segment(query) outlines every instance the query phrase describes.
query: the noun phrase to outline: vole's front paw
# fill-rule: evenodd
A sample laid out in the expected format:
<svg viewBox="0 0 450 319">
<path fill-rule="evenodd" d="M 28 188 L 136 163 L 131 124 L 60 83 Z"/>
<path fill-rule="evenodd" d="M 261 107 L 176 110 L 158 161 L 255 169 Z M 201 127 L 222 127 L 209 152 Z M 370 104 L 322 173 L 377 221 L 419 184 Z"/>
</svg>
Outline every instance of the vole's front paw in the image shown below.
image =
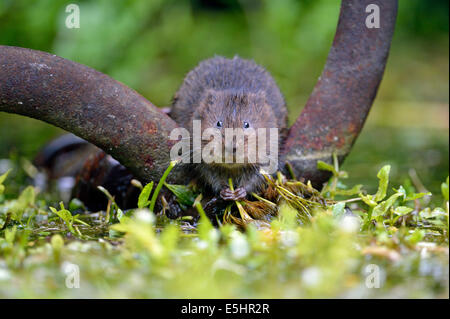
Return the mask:
<svg viewBox="0 0 450 319">
<path fill-rule="evenodd" d="M 243 188 L 238 188 L 233 191 L 227 187 L 220 192 L 220 196 L 223 200 L 228 201 L 234 201 L 241 200 L 245 198 L 247 194 L 246 190 Z"/>
</svg>

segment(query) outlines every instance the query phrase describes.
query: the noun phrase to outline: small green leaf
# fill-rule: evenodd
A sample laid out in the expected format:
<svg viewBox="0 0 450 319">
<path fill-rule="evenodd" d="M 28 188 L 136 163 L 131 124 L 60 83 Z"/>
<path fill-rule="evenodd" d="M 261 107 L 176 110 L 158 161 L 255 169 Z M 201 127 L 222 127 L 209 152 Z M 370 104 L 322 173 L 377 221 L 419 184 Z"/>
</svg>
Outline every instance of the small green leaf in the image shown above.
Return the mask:
<svg viewBox="0 0 450 319">
<path fill-rule="evenodd" d="M 394 188 L 394 191 L 397 193 L 401 193 L 403 197 L 403 200 L 405 200 L 407 196 L 407 192 L 405 188 L 404 189 L 403 185 L 399 185 L 401 186 L 397 189 Z"/>
<path fill-rule="evenodd" d="M 410 235 L 405 238 L 412 244 L 416 244 L 421 241 L 422 241 L 425 236 L 425 230 L 416 228 L 418 229 L 413 230 L 415 231 Z"/>
<path fill-rule="evenodd" d="M 170 172 L 178 163 L 178 161 L 171 161 L 168 167 L 163 174 L 163 175 L 158 183 L 151 199 L 150 205 L 149 207 L 150 211 L 154 212 L 155 203 L 156 205 L 156 200 L 161 189 L 166 179 Z"/>
<path fill-rule="evenodd" d="M 26 187 L 19 197 L 18 200 L 20 202 L 25 206 L 32 205 L 35 203 L 35 191 L 34 187 L 30 186 Z"/>
<path fill-rule="evenodd" d="M 432 210 L 428 207 L 419 212 L 419 216 L 423 218 L 428 219 L 435 218 L 441 216 L 446 216 L 446 211 L 443 209 L 439 207 L 436 208 Z"/>
<path fill-rule="evenodd" d="M 72 216 L 69 211 L 67 214 L 68 211 L 65 210 L 59 211 L 52 207 L 50 207 L 50 210 L 57 215 L 65 222 L 71 222 L 72 218 Z"/>
<path fill-rule="evenodd" d="M 122 219 L 124 216 L 125 216 L 123 212 L 119 207 L 117 210 L 117 211 L 116 215 L 118 220 L 119 220 L 120 223 Z"/>
<path fill-rule="evenodd" d="M 402 194 L 401 193 L 397 193 L 395 194 L 394 194 L 386 200 L 378 204 L 373 210 L 372 217 L 376 217 L 384 215 L 388 210 Z"/>
<path fill-rule="evenodd" d="M 212 231 L 214 227 L 212 225 L 203 208 L 201 204 L 202 194 L 200 194 L 195 200 L 193 205 L 196 209 L 198 212 L 200 216 L 199 223 L 197 227 L 199 238 L 202 240 L 207 240 L 209 237 L 210 232 Z"/>
<path fill-rule="evenodd" d="M 5 231 L 5 239 L 7 243 L 12 244 L 14 241 L 17 229 L 17 226 L 15 225 L 11 228 L 6 228 Z"/>
<path fill-rule="evenodd" d="M 73 217 L 70 211 L 66 210 L 62 202 L 60 202 L 61 211 L 60 209 L 59 211 L 52 207 L 49 207 L 51 211 L 57 215 L 64 221 L 70 232 L 74 233 L 72 234 L 77 234 L 77 233 L 73 227 Z"/>
<path fill-rule="evenodd" d="M 446 182 L 442 183 L 441 185 L 441 189 L 443 196 L 446 201 L 449 201 L 449 177 L 447 177 Z"/>
<path fill-rule="evenodd" d="M 350 196 L 358 194 L 361 192 L 362 185 L 361 184 L 357 184 L 359 185 L 356 185 L 352 188 L 347 190 L 345 189 L 337 189 L 335 192 L 336 195 Z"/>
<path fill-rule="evenodd" d="M 394 209 L 394 213 L 399 216 L 403 216 L 408 214 L 413 211 L 413 208 L 412 208 L 405 206 L 399 206 Z"/>
<path fill-rule="evenodd" d="M 320 160 L 318 161 L 317 162 L 317 167 L 319 170 L 323 170 L 328 171 L 333 173 L 333 175 L 338 175 L 338 173 L 335 169 L 333 165 L 327 163 Z"/>
<path fill-rule="evenodd" d="M 4 175 L 0 176 L 0 195 L 3 194 L 4 190 L 5 190 L 5 186 L 3 185 L 2 184 L 4 180 L 9 172 L 8 170 Z"/>
<path fill-rule="evenodd" d="M 374 196 L 374 201 L 378 202 L 385 198 L 387 191 L 389 181 L 390 165 L 384 165 L 380 170 L 377 175 L 377 176 L 379 180 L 379 186 L 377 192 Z"/>
<path fill-rule="evenodd" d="M 82 201 L 81 201 L 77 198 L 73 198 L 69 203 L 69 210 L 71 211 L 75 211 L 80 209 L 82 210 L 86 210 L 86 209 Z"/>
<path fill-rule="evenodd" d="M 397 193 L 401 193 L 403 197 L 403 200 L 404 202 L 419 199 L 425 196 L 428 196 L 433 195 L 429 192 L 425 193 L 414 193 L 414 188 L 410 187 L 409 187 L 407 192 L 406 188 L 401 185 L 398 189 L 394 189 Z"/>
<path fill-rule="evenodd" d="M 433 194 L 430 192 L 426 192 L 428 193 L 414 193 L 407 196 L 404 201 L 411 201 L 422 198 L 422 197 L 426 196 L 430 196 Z"/>
<path fill-rule="evenodd" d="M 83 221 L 77 218 L 79 215 L 75 215 L 74 217 L 73 215 L 73 222 L 76 222 L 85 226 L 91 227 L 90 226 L 90 225 Z"/>
<path fill-rule="evenodd" d="M 176 197 L 178 202 L 186 206 L 192 206 L 194 202 L 197 195 L 193 192 L 191 188 L 185 185 L 173 185 L 165 183 L 164 184 Z"/>
<path fill-rule="evenodd" d="M 295 228 L 298 224 L 297 219 L 298 211 L 290 205 L 285 202 L 284 202 L 280 205 L 279 210 L 279 215 L 278 220 L 280 221 L 280 225 L 287 229 L 291 229 Z"/>
<path fill-rule="evenodd" d="M 9 170 L 7 170 L 4 174 L 0 175 L 0 184 L 2 184 L 4 182 L 11 170 L 10 168 Z"/>
<path fill-rule="evenodd" d="M 9 210 L 13 213 L 12 218 L 13 220 L 20 221 L 22 215 L 26 208 L 35 204 L 35 191 L 34 187 L 30 186 L 27 186 L 22 192 L 17 200 L 15 200 L 9 208 Z"/>
<path fill-rule="evenodd" d="M 361 193 L 360 192 L 359 196 L 363 201 L 365 203 L 369 206 L 371 207 L 375 207 L 377 204 L 378 203 L 374 201 L 372 195 L 365 195 Z"/>
<path fill-rule="evenodd" d="M 149 183 L 142 189 L 142 190 L 139 196 L 138 201 L 138 208 L 143 208 L 147 207 L 150 203 L 149 199 L 151 192 L 153 188 L 154 183 L 153 181 Z"/>
</svg>

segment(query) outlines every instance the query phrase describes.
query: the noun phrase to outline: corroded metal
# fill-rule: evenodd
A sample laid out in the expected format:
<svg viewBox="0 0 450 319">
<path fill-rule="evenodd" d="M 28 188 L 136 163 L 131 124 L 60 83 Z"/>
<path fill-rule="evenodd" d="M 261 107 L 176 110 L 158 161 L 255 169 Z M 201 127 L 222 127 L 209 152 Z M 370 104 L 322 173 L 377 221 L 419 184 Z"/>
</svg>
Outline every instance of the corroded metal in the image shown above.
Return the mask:
<svg viewBox="0 0 450 319">
<path fill-rule="evenodd" d="M 88 67 L 47 53 L 18 47 L 0 46 L 0 111 L 20 114 L 42 120 L 62 128 L 98 146 L 119 161 L 143 181 L 158 180 L 169 164 L 169 152 L 174 142 L 168 139 L 170 131 L 178 126 L 173 120 L 133 90 L 103 74 Z M 170 176 L 175 179 L 176 174 Z"/>
<path fill-rule="evenodd" d="M 84 167 L 77 173 L 75 187 L 73 190 L 72 196 L 81 200 L 90 211 L 96 211 L 105 209 L 108 201 L 105 195 L 97 187 L 101 186 L 108 190 L 110 194 L 114 197 L 116 203 L 123 209 L 127 209 L 136 207 L 140 189 L 132 185 L 131 181 L 134 177 L 125 167 L 101 150 L 97 150 L 97 152 L 93 152 L 89 158 L 84 163 Z"/>
<path fill-rule="evenodd" d="M 333 151 L 337 153 L 340 162 L 346 157 L 362 128 L 378 89 L 384 70 L 394 30 L 397 11 L 397 0 L 342 0 L 340 16 L 332 47 L 329 53 L 325 67 L 303 111 L 289 131 L 282 154 L 284 160 L 288 161 L 293 167 L 295 174 L 312 182 L 317 188 L 330 177 L 329 173 L 317 170 L 317 161 L 321 160 L 331 164 Z M 366 12 L 366 8 L 370 3 L 379 6 L 380 28 L 366 28 L 366 19 L 370 12 Z"/>
</svg>

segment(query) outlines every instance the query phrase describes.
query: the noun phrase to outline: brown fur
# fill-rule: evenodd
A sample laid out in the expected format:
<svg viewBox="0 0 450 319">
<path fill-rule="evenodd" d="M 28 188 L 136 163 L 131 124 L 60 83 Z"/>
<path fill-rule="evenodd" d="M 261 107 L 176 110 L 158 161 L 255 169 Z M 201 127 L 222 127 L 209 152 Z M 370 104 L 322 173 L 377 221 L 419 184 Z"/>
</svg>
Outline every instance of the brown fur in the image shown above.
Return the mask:
<svg viewBox="0 0 450 319">
<path fill-rule="evenodd" d="M 253 62 L 236 57 L 229 59 L 221 57 L 215 57 L 202 62 L 194 69 L 188 73 L 181 87 L 175 95 L 171 115 L 178 124 L 192 132 L 192 120 L 202 120 L 202 131 L 207 128 L 216 126 L 217 121 L 224 123 L 221 129 L 228 128 L 242 128 L 245 121 L 254 129 L 261 128 L 279 128 L 280 141 L 282 140 L 287 126 L 287 111 L 284 99 L 273 79 L 267 71 Z M 222 189 L 228 187 L 228 179 L 232 178 L 235 187 L 244 187 L 248 193 L 259 190 L 264 180 L 259 173 L 259 166 L 255 164 L 232 165 L 211 163 L 188 164 L 185 169 L 204 186 L 215 194 L 219 193 Z"/>
</svg>

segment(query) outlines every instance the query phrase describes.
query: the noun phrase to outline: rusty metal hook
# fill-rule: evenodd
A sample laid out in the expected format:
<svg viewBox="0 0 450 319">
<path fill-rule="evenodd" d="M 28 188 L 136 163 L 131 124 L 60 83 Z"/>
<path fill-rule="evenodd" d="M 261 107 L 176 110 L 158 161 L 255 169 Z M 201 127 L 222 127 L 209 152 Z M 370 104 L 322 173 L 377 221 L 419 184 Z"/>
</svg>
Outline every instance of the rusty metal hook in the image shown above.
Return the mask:
<svg viewBox="0 0 450 319">
<path fill-rule="evenodd" d="M 321 160 L 331 164 L 333 151 L 337 153 L 340 163 L 346 157 L 360 132 L 371 107 L 383 75 L 395 26 L 398 4 L 396 0 L 343 0 L 341 4 L 340 16 L 332 47 L 329 53 L 325 67 L 302 113 L 290 129 L 282 154 L 283 158 L 291 164 L 296 175 L 312 182 L 317 188 L 330 177 L 330 172 L 317 170 L 317 161 Z M 376 4 L 380 10 L 380 28 L 367 28 L 365 21 L 367 16 L 366 7 L 371 4 Z"/>
</svg>

